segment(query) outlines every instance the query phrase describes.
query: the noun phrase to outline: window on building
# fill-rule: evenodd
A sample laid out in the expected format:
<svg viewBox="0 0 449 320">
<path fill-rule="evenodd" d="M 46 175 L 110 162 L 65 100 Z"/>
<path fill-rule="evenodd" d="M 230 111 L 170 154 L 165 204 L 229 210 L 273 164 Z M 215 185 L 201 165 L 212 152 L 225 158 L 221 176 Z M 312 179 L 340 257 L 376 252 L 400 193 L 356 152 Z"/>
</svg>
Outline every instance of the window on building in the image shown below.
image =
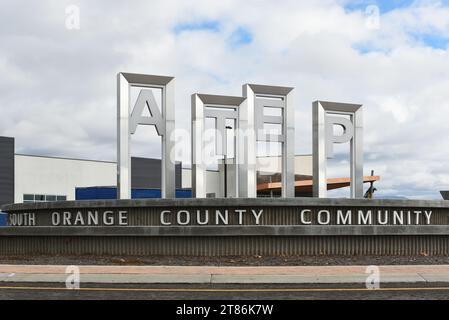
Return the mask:
<svg viewBox="0 0 449 320">
<path fill-rule="evenodd" d="M 30 194 L 24 194 L 23 197 L 23 201 L 24 203 L 29 202 L 34 202 L 34 195 Z"/>
<path fill-rule="evenodd" d="M 35 202 L 41 202 L 45 201 L 45 195 L 39 195 L 41 194 L 37 195 L 36 193 L 35 198 Z"/>
<path fill-rule="evenodd" d="M 46 201 L 56 201 L 57 196 L 55 195 L 46 195 L 45 198 Z"/>
<path fill-rule="evenodd" d="M 67 200 L 67 196 L 63 195 L 51 195 L 33 194 L 24 194 L 23 197 L 23 201 L 24 203 L 33 202 L 46 202 L 61 201 L 65 201 Z"/>
</svg>

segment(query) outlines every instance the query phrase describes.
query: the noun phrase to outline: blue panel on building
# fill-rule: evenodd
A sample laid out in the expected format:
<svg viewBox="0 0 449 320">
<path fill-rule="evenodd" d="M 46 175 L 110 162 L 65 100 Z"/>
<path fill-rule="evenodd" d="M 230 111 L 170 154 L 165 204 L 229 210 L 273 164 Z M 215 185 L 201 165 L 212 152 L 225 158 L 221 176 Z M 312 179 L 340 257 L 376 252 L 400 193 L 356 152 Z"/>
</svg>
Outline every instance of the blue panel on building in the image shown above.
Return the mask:
<svg viewBox="0 0 449 320">
<path fill-rule="evenodd" d="M 176 190 L 176 198 L 192 198 L 192 190 L 188 189 L 180 189 Z"/>
<path fill-rule="evenodd" d="M 115 188 L 103 187 L 89 187 L 87 188 L 76 188 L 75 191 L 75 199 L 78 200 L 91 200 L 100 199 L 104 200 L 109 199 L 117 199 L 117 189 Z"/>
<path fill-rule="evenodd" d="M 76 188 L 75 192 L 75 196 L 76 200 L 100 200 L 117 199 L 117 189 L 114 187 L 84 187 L 82 188 Z M 132 199 L 140 199 L 157 198 L 161 198 L 161 189 L 132 189 L 131 195 Z M 191 190 L 187 189 L 177 189 L 176 192 L 176 198 L 191 198 L 192 194 Z"/>
<path fill-rule="evenodd" d="M 6 226 L 7 224 L 7 214 L 1 213 L 0 214 L 0 227 L 2 226 Z"/>
</svg>

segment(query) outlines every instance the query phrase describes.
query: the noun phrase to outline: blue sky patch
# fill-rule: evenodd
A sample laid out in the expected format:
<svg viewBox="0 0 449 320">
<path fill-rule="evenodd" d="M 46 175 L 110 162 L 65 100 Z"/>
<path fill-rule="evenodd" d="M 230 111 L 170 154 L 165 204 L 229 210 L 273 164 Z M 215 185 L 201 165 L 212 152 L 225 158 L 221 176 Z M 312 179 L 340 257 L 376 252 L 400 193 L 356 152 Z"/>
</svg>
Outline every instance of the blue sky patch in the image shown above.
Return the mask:
<svg viewBox="0 0 449 320">
<path fill-rule="evenodd" d="M 345 11 L 365 11 L 367 6 L 371 5 L 375 5 L 379 7 L 379 10 L 381 14 L 398 9 L 409 7 L 415 0 L 376 0 L 354 0 L 344 5 Z"/>
<path fill-rule="evenodd" d="M 367 43 L 357 43 L 352 45 L 352 48 L 358 52 L 363 55 L 364 54 L 373 53 L 375 52 L 387 54 L 391 52 L 391 50 L 389 49 L 383 49 L 375 47 Z"/>
<path fill-rule="evenodd" d="M 418 34 L 420 35 L 415 35 L 414 38 L 419 42 L 426 46 L 431 47 L 435 49 L 441 49 L 445 50 L 448 46 L 449 42 L 449 38 L 448 37 L 444 37 L 433 34 Z"/>
<path fill-rule="evenodd" d="M 175 26 L 174 29 L 175 34 L 179 34 L 186 31 L 200 31 L 219 32 L 220 30 L 220 23 L 217 21 L 212 20 L 210 21 L 193 22 L 187 23 L 182 23 Z"/>
<path fill-rule="evenodd" d="M 253 38 L 252 34 L 246 29 L 242 27 L 239 27 L 232 33 L 229 40 L 232 47 L 239 47 L 245 45 L 246 45 L 252 42 Z"/>
</svg>

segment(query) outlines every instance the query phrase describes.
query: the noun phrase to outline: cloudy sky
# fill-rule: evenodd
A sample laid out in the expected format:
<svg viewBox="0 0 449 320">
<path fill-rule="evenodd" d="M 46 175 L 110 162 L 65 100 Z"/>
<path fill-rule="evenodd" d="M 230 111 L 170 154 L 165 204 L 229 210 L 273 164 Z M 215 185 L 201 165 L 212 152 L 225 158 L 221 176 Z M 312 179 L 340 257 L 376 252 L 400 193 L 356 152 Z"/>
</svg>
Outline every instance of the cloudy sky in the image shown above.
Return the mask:
<svg viewBox="0 0 449 320">
<path fill-rule="evenodd" d="M 406 196 L 410 198 L 440 198 L 438 190 L 449 188 L 449 1 L 366 0 L 274 1 L 205 0 L 199 1 L 38 1 L 1 0 L 0 16 L 0 135 L 16 136 L 16 152 L 106 160 L 116 159 L 116 74 L 121 71 L 176 76 L 176 115 L 177 127 L 190 130 L 190 94 L 196 92 L 216 94 L 241 95 L 241 84 L 256 83 L 292 86 L 296 88 L 296 154 L 311 154 L 311 104 L 315 99 L 364 104 L 365 126 L 365 175 L 372 169 L 383 178 L 377 185 L 380 195 Z M 135 155 L 159 156 L 157 138 L 153 133 L 150 138 L 140 136 L 134 144 Z M 345 173 L 346 157 L 342 152 L 329 164 L 335 172 Z M 190 154 L 179 160 L 188 161 Z"/>
</svg>

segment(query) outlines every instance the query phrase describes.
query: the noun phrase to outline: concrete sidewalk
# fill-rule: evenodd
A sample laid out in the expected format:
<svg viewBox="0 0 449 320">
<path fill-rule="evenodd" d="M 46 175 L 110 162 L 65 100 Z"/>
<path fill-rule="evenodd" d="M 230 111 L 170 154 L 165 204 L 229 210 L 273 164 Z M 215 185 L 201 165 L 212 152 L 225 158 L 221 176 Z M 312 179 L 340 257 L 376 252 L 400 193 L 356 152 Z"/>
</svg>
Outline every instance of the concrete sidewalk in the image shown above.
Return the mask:
<svg viewBox="0 0 449 320">
<path fill-rule="evenodd" d="M 367 278 L 371 273 L 366 266 L 288 266 L 226 267 L 192 266 L 79 266 L 80 278 L 81 283 L 186 283 L 209 284 L 229 284 L 233 283 L 254 284 L 271 283 L 275 284 L 340 283 L 365 283 Z M 390 266 L 379 266 L 380 278 L 380 283 L 412 283 L 449 282 L 449 265 L 392 265 Z M 65 282 L 68 276 L 72 274 L 72 270 L 66 270 L 67 266 L 55 265 L 0 265 L 0 282 Z"/>
</svg>

